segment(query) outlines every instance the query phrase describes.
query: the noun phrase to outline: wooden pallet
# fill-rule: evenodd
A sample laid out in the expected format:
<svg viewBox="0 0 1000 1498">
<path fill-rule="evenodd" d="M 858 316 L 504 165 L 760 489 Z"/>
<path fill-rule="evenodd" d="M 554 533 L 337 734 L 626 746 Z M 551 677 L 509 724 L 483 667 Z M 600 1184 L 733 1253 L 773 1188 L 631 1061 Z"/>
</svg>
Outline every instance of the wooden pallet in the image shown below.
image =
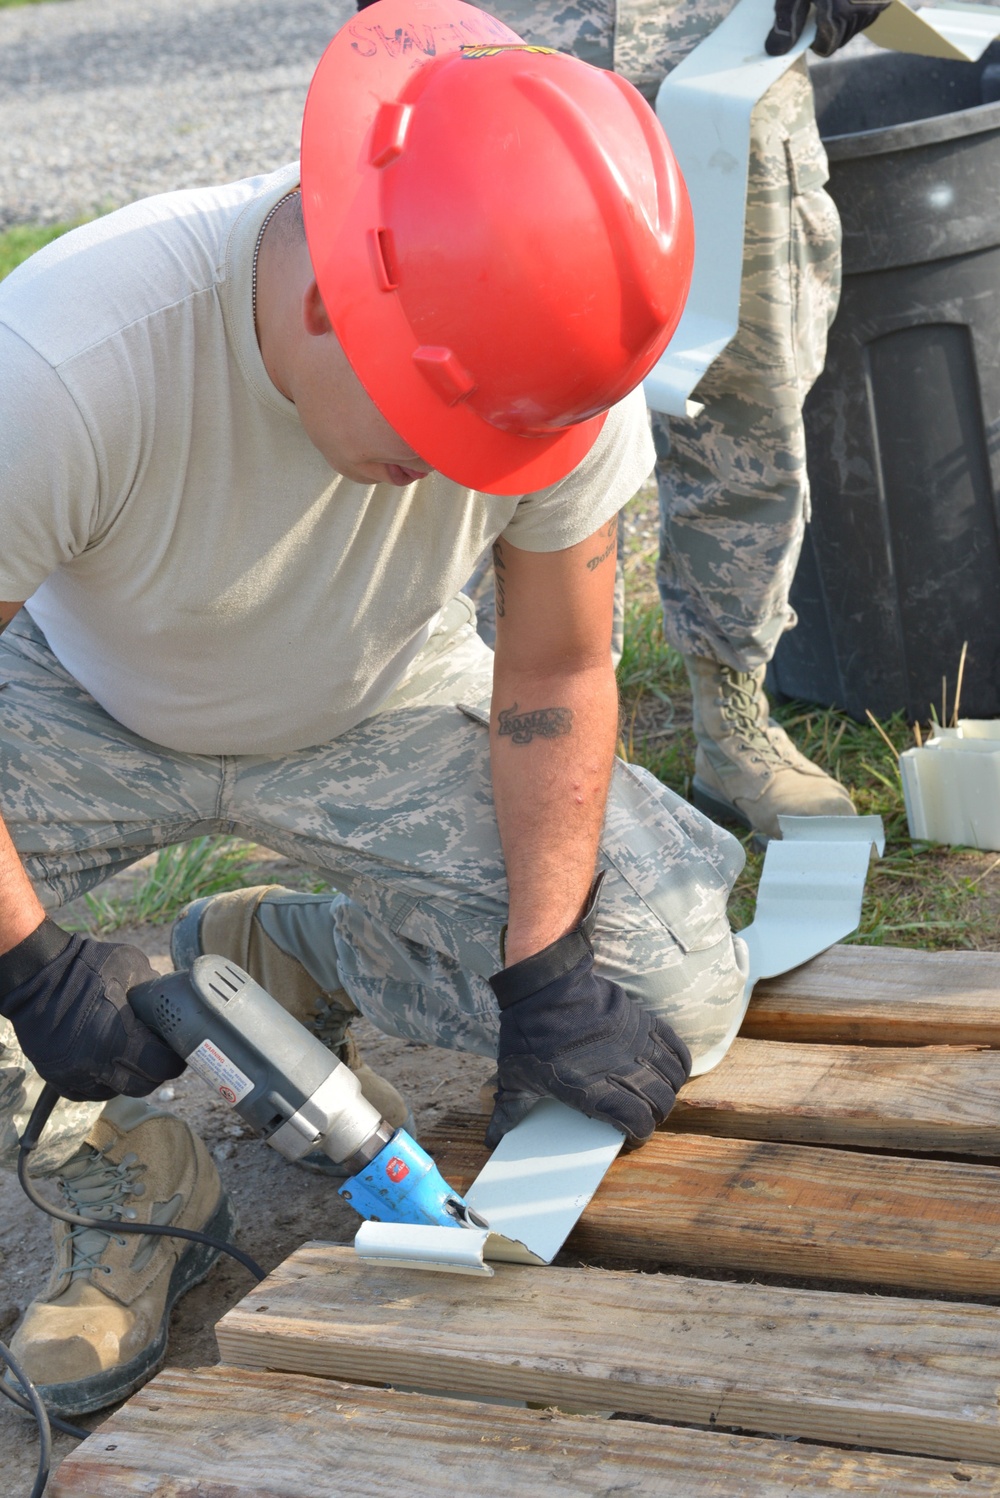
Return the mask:
<svg viewBox="0 0 1000 1498">
<path fill-rule="evenodd" d="M 166 1369 L 60 1466 L 50 1489 L 53 1498 L 266 1498 L 458 1498 L 504 1494 L 506 1498 L 693 1498 L 833 1498 L 848 1493 L 876 1498 L 1000 1497 L 1000 1469 L 966 1461 L 952 1462 L 853 1451 L 626 1421 L 614 1422 L 346 1385 L 332 1380 L 222 1366 L 209 1369 Z"/>
<path fill-rule="evenodd" d="M 65 1495 L 156 1494 L 379 1498 L 505 1490 L 511 1494 L 766 1495 L 1000 1493 L 1000 1225 L 1000 956 L 835 948 L 803 969 L 758 988 L 741 1037 L 718 1070 L 687 1085 L 667 1131 L 614 1164 L 567 1245 L 564 1267 L 499 1266 L 491 1281 L 362 1266 L 348 1246 L 306 1244 L 219 1322 L 217 1336 L 226 1367 L 163 1372 L 61 1466 L 52 1491 Z M 484 1158 L 481 1118 L 454 1116 L 426 1141 L 456 1187 L 473 1178 Z M 460 1401 L 454 1395 L 654 1419 L 653 1424 Z"/>
</svg>

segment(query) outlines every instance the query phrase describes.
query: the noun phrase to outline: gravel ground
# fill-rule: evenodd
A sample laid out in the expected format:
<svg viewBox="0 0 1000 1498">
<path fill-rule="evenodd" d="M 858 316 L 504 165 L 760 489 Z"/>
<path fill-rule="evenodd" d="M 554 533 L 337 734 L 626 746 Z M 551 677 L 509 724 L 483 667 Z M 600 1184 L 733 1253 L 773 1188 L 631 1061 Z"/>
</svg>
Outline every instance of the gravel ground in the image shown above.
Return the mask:
<svg viewBox="0 0 1000 1498">
<path fill-rule="evenodd" d="M 230 180 L 275 168 L 297 155 L 301 113 L 310 76 L 330 37 L 354 9 L 352 0 L 170 0 L 67 0 L 0 11 L 0 230 L 21 222 L 55 223 L 163 191 Z"/>
</svg>

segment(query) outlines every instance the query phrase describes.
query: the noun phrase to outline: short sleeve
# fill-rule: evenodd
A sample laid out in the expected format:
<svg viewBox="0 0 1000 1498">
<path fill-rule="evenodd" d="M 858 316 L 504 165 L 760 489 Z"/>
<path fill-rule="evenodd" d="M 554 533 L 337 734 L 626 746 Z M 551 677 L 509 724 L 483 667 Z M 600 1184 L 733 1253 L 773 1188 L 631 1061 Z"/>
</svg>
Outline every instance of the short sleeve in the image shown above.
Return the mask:
<svg viewBox="0 0 1000 1498">
<path fill-rule="evenodd" d="M 611 409 L 594 446 L 580 464 L 560 483 L 523 497 L 502 536 L 514 546 L 529 551 L 556 551 L 572 546 L 592 535 L 627 503 L 648 478 L 656 461 L 642 387 L 638 388 Z"/>
<path fill-rule="evenodd" d="M 50 573 L 86 548 L 97 507 L 99 485 L 97 460 L 88 430 L 75 403 L 52 366 L 6 325 L 0 322 L 0 600 L 19 603 L 30 597 Z"/>
</svg>

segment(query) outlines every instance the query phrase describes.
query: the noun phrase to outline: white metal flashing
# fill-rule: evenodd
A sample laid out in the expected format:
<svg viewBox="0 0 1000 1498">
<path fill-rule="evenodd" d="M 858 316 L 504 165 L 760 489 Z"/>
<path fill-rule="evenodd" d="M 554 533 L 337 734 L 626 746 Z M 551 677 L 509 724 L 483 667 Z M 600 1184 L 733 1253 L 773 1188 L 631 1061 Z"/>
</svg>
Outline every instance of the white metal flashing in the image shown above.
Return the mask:
<svg viewBox="0 0 1000 1498">
<path fill-rule="evenodd" d="M 675 417 L 697 417 L 704 407 L 691 397 L 703 375 L 736 334 L 738 327 L 752 111 L 757 102 L 813 41 L 816 24 L 810 19 L 798 43 L 785 56 L 769 58 L 762 47 L 773 22 L 773 0 L 740 0 L 732 11 L 662 82 L 655 108 L 680 166 L 691 200 L 695 231 L 695 261 L 691 289 L 682 319 L 666 350 L 643 384 L 648 406 Z M 893 1 L 864 36 L 883 47 L 923 55 L 974 61 L 1000 33 L 1000 7 L 957 3 L 914 10 L 902 0 Z"/>
<path fill-rule="evenodd" d="M 489 1260 L 548 1265 L 557 1254 L 625 1142 L 623 1134 L 548 1097 L 539 1101 L 524 1120 L 506 1135 L 464 1198 L 490 1225 L 490 1231 L 375 1223 L 363 1223 L 354 1241 L 357 1254 L 370 1263 L 490 1276 Z M 762 873 L 754 922 L 740 934 L 749 951 L 750 967 L 742 1003 L 724 1040 L 696 1062 L 691 1075 L 703 1074 L 721 1061 L 741 1025 L 755 981 L 801 964 L 852 932 L 859 923 L 863 890 L 872 848 L 884 851 L 884 832 L 880 817 L 781 817 L 782 841 L 769 842 Z"/>
<path fill-rule="evenodd" d="M 976 61 L 1000 33 L 1000 8 L 988 5 L 955 3 L 945 6 L 928 5 L 914 10 L 902 0 L 894 1 L 865 32 L 866 38 L 880 46 L 919 55 L 965 61 Z"/>
<path fill-rule="evenodd" d="M 899 761 L 910 836 L 918 840 L 973 847 L 983 850 L 1000 851 L 1000 720 L 960 720 L 957 729 L 939 728 L 924 746 L 904 751 Z"/>
<path fill-rule="evenodd" d="M 368 1263 L 396 1268 L 408 1268 L 491 1277 L 494 1272 L 484 1261 L 484 1249 L 490 1234 L 488 1230 L 452 1228 L 366 1221 L 359 1228 L 355 1238 L 355 1248 L 358 1256 Z"/>
<path fill-rule="evenodd" d="M 372 1263 L 492 1275 L 486 1260 L 542 1265 L 551 1263 L 625 1142 L 623 1134 L 611 1125 L 588 1117 L 551 1098 L 541 1099 L 524 1120 L 505 1136 L 465 1196 L 466 1204 L 490 1223 L 490 1231 L 412 1226 L 405 1224 L 364 1223 L 356 1235 L 355 1248 L 360 1257 Z"/>
<path fill-rule="evenodd" d="M 581 1114 L 549 1097 L 538 1102 L 525 1119 L 505 1136 L 464 1198 L 508 1244 L 526 1247 L 537 1262 L 551 1263 L 625 1141 L 623 1134 L 612 1125 Z M 488 1256 L 500 1259 L 522 1258 L 518 1252 L 487 1248 Z"/>
<path fill-rule="evenodd" d="M 880 857 L 884 850 L 884 828 L 880 817 L 778 817 L 783 839 L 768 842 L 752 924 L 739 933 L 749 952 L 749 969 L 743 1002 L 722 1042 L 694 1061 L 692 1077 L 712 1070 L 726 1055 L 742 1024 L 756 981 L 792 970 L 852 933 L 859 923 L 863 893 L 873 848 Z"/>
<path fill-rule="evenodd" d="M 664 354 L 643 383 L 648 406 L 674 416 L 697 416 L 704 407 L 689 398 L 705 372 L 735 335 L 738 326 L 752 109 L 769 87 L 780 78 L 815 38 L 815 23 L 810 19 L 798 43 L 785 57 L 768 57 L 762 47 L 774 20 L 773 0 L 740 0 L 732 11 L 665 79 L 658 92 L 656 110 L 685 179 L 692 206 L 695 231 L 695 260 L 691 289 L 681 321 Z"/>
</svg>

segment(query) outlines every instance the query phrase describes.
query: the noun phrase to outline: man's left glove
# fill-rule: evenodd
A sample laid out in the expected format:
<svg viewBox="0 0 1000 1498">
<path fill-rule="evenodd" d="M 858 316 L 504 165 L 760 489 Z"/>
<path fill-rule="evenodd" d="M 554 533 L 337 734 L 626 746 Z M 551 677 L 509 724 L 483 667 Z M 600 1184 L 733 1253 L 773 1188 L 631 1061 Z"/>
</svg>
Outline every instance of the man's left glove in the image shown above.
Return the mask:
<svg viewBox="0 0 1000 1498">
<path fill-rule="evenodd" d="M 142 950 L 125 944 L 100 942 L 67 932 L 47 917 L 36 930 L 0 959 L 0 1014 L 12 1023 L 22 1050 L 42 1077 L 72 1101 L 105 1101 L 117 1095 L 142 1096 L 184 1071 L 185 1062 L 137 1017 L 126 997 L 132 987 L 157 978 Z"/>
<path fill-rule="evenodd" d="M 622 988 L 596 974 L 591 940 L 602 874 L 592 889 L 588 907 L 579 926 L 537 954 L 502 970 L 489 980 L 501 1009 L 498 1055 L 499 1088 L 485 1141 L 492 1148 L 521 1119 L 540 1096 L 550 1095 L 586 1114 L 612 1123 L 636 1143 L 648 1138 L 672 1109 L 677 1091 L 690 1073 L 691 1057 L 685 1044 L 666 1022 L 629 997 Z"/>
<path fill-rule="evenodd" d="M 817 33 L 810 49 L 822 57 L 829 57 L 877 19 L 888 7 L 890 0 L 827 0 L 815 0 Z M 809 13 L 811 0 L 775 0 L 775 23 L 765 42 L 765 51 L 772 56 L 785 55 L 801 36 Z"/>
</svg>

